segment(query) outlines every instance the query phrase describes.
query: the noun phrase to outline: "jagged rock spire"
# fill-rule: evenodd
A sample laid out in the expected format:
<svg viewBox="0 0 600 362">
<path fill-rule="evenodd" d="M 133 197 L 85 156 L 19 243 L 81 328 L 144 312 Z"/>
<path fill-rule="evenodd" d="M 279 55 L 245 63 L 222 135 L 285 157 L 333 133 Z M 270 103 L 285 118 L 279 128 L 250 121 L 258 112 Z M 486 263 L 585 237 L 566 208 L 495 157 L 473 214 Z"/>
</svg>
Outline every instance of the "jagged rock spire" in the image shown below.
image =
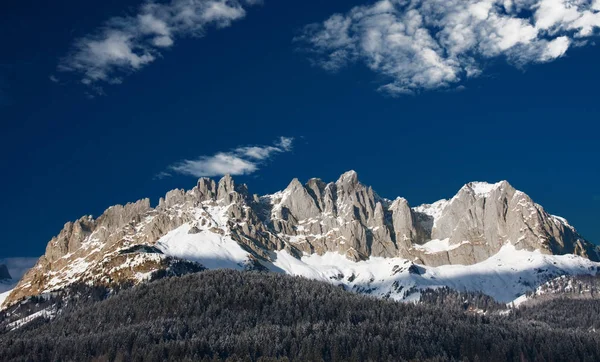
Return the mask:
<svg viewBox="0 0 600 362">
<path fill-rule="evenodd" d="M 474 264 L 498 252 L 503 245 L 511 242 L 517 249 L 536 250 L 550 254 L 575 253 L 598 261 L 599 256 L 594 245 L 586 241 L 563 219 L 548 214 L 525 194 L 504 181 L 493 184 L 478 182 L 466 184 L 452 199 L 412 208 L 406 199 L 398 198 L 393 202 L 380 198 L 371 187 L 361 184 L 355 171 L 347 171 L 334 182 L 326 183 L 318 179 L 311 179 L 304 185 L 296 178 L 282 191 L 272 195 L 250 197 L 246 185 L 237 185 L 230 175 L 225 176 L 217 182 L 202 177 L 191 191 L 175 190 L 168 192 L 154 210 L 147 199 L 126 205 L 110 207 L 97 219 L 87 216 L 66 224 L 61 232 L 51 240 L 36 266 L 28 272 L 7 301 L 14 302 L 23 297 L 39 294 L 66 283 L 81 281 L 103 282 L 128 281 L 135 279 L 139 269 L 147 271 L 152 268 L 138 260 L 135 264 L 123 250 L 146 250 L 132 247 L 141 245 L 153 250 L 161 237 L 184 225 L 196 235 L 218 238 L 227 235 L 257 260 L 269 261 L 274 251 L 285 250 L 294 255 L 335 252 L 355 260 L 373 257 L 400 257 L 427 265 L 456 264 Z M 154 256 L 150 258 L 153 268 L 164 267 L 164 259 Z M 432 249 L 430 242 L 438 246 Z"/>
</svg>

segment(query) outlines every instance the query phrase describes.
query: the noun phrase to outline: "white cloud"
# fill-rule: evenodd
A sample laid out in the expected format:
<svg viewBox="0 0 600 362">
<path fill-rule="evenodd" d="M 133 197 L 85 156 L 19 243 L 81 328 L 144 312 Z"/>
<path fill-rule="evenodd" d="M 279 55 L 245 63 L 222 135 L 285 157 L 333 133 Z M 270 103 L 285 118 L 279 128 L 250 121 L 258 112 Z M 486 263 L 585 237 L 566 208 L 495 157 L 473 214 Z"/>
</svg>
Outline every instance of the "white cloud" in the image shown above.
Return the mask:
<svg viewBox="0 0 600 362">
<path fill-rule="evenodd" d="M 544 61 L 555 59 L 562 56 L 566 52 L 569 47 L 571 42 L 569 38 L 565 36 L 561 36 L 547 43 L 546 48 L 544 52 L 541 56 L 541 60 Z"/>
<path fill-rule="evenodd" d="M 256 171 L 258 167 L 255 163 L 241 157 L 244 155 L 238 155 L 230 153 L 219 153 L 212 156 L 203 156 L 196 160 L 185 160 L 171 167 L 171 170 L 183 174 L 198 177 L 209 176 L 207 177 L 218 176 L 227 174 L 236 175 L 243 175 L 252 173 Z"/>
<path fill-rule="evenodd" d="M 314 55 L 313 61 L 327 70 L 336 71 L 353 62 L 363 62 L 373 71 L 383 75 L 390 80 L 379 89 L 395 94 L 412 93 L 424 90 L 443 88 L 455 85 L 464 79 L 482 74 L 487 59 L 501 57 L 518 66 L 552 61 L 563 56 L 569 47 L 581 43 L 573 40 L 596 35 L 600 26 L 600 0 L 381 0 L 369 5 L 355 7 L 345 14 L 336 14 L 321 23 L 308 25 L 297 41 L 303 42 Z"/>
<path fill-rule="evenodd" d="M 152 178 L 155 180 L 161 180 L 172 177 L 173 176 L 169 173 L 165 171 L 161 171 Z"/>
<path fill-rule="evenodd" d="M 223 28 L 228 26 L 234 21 L 242 18 L 246 15 L 245 7 L 260 3 L 256 0 L 173 0 L 163 4 L 148 2 L 141 7 L 136 15 L 112 18 L 101 28 L 94 33 L 77 40 L 68 55 L 61 60 L 58 67 L 59 71 L 77 73 L 80 77 L 83 84 L 90 85 L 101 82 L 112 84 L 120 84 L 124 75 L 138 70 L 161 56 L 161 51 L 172 46 L 178 37 L 192 36 L 201 37 L 209 27 Z"/>
<path fill-rule="evenodd" d="M 183 160 L 173 165 L 168 168 L 169 172 L 160 172 L 160 178 L 164 178 L 170 176 L 170 172 L 197 177 L 209 177 L 220 176 L 228 174 L 233 175 L 246 175 L 256 172 L 260 166 L 277 154 L 291 151 L 293 146 L 293 138 L 285 137 L 280 137 L 280 139 L 272 145 L 252 146 L 241 146 L 227 152 L 220 152 L 211 156 L 202 156 L 193 160 Z"/>
</svg>

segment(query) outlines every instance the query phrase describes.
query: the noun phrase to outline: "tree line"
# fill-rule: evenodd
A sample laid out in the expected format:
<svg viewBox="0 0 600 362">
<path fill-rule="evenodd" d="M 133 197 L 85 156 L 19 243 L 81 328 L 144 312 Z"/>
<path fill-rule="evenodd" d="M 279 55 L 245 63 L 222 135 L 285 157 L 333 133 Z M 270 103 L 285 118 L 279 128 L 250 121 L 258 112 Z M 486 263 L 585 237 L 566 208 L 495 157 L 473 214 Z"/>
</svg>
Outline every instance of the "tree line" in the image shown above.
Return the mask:
<svg viewBox="0 0 600 362">
<path fill-rule="evenodd" d="M 588 327 L 596 325 L 600 304 L 593 300 L 557 300 L 505 316 L 489 312 L 500 310 L 502 306 L 480 295 L 464 295 L 444 289 L 424 293 L 424 303 L 416 305 L 399 303 L 346 292 L 335 286 L 302 278 L 270 273 L 218 270 L 164 279 L 119 292 L 107 299 L 91 303 L 65 303 L 61 313 L 52 321 L 38 319 L 19 329 L 0 334 L 0 360 L 7 361 L 251 361 L 492 361 L 562 361 L 567 360 L 600 361 L 600 337 Z M 485 311 L 483 313 L 465 313 L 465 304 Z M 576 322 L 579 318 L 590 318 L 594 321 Z"/>
</svg>

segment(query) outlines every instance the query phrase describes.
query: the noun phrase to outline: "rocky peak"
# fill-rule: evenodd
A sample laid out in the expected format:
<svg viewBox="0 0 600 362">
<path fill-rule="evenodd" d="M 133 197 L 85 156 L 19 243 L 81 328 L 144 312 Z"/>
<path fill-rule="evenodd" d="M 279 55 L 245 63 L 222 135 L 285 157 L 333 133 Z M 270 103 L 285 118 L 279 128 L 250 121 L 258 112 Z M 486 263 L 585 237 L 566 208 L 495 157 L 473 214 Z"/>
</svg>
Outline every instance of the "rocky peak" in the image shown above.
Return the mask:
<svg viewBox="0 0 600 362">
<path fill-rule="evenodd" d="M 180 189 L 175 189 L 168 192 L 167 193 L 163 199 L 162 197 L 159 201 L 159 208 L 170 208 L 183 202 L 184 202 L 186 194 L 184 190 Z"/>
<path fill-rule="evenodd" d="M 518 249 L 537 250 L 548 253 L 562 253 L 566 250 L 559 240 L 568 239 L 565 245 L 579 245 L 580 236 L 568 235 L 563 226 L 557 226 L 540 205 L 536 204 L 525 193 L 518 191 L 506 181 L 494 183 L 474 182 L 465 185 L 450 201 L 438 204 L 434 214 L 434 207 L 424 207 L 420 209 L 434 216 L 431 224 L 431 239 L 448 240 L 452 250 L 448 252 L 448 263 L 464 262 L 470 264 L 483 260 L 497 253 L 504 244 L 511 243 Z M 580 251 L 579 255 L 586 255 L 595 259 L 599 257 L 595 252 L 587 253 Z M 593 247 L 587 242 L 588 250 Z"/>
<path fill-rule="evenodd" d="M 510 193 L 517 191 L 506 181 L 501 181 L 496 183 L 480 182 L 470 182 L 463 186 L 459 192 L 459 196 L 462 193 L 468 193 L 474 196 L 479 197 L 486 197 L 490 196 L 493 192 Z"/>
<path fill-rule="evenodd" d="M 402 251 L 405 253 L 411 248 L 414 243 L 420 244 L 424 241 L 421 235 L 424 232 L 419 231 L 420 225 L 416 222 L 414 213 L 406 199 L 400 197 L 393 201 L 389 209 L 392 213 L 392 218 L 393 228 L 395 232 L 395 238 L 396 242 Z"/>
<path fill-rule="evenodd" d="M 369 219 L 374 216 L 376 197 L 371 187 L 367 187 L 359 182 L 357 173 L 353 170 L 342 174 L 335 184 L 337 192 L 337 208 L 339 213 L 354 220 L 358 220 L 365 225 L 369 224 Z"/>
<path fill-rule="evenodd" d="M 226 175 L 219 180 L 217 187 L 217 200 L 220 204 L 227 205 L 234 203 L 240 204 L 244 204 L 250 198 L 246 184 L 236 185 L 233 179 L 230 175 Z"/>
<path fill-rule="evenodd" d="M 130 281 L 151 268 L 168 267 L 167 257 L 158 253 L 140 253 L 139 250 L 159 250 L 155 245 L 160 239 L 174 230 L 185 226 L 189 231 L 183 235 L 193 235 L 201 241 L 228 238 L 250 253 L 255 263 L 268 262 L 275 252 L 284 249 L 291 255 L 339 253 L 353 260 L 359 260 L 371 257 L 400 257 L 430 266 L 446 264 L 472 264 L 485 260 L 499 251 L 502 246 L 510 243 L 518 249 L 535 250 L 550 254 L 574 253 L 597 260 L 598 254 L 595 247 L 584 239 L 563 219 L 549 215 L 525 194 L 516 190 L 506 181 L 492 184 L 477 182 L 467 184 L 451 199 L 412 208 L 405 198 L 397 198 L 392 202 L 380 198 L 371 188 L 360 183 L 356 171 L 349 171 L 340 176 L 338 180 L 327 184 L 319 179 L 311 179 L 304 185 L 296 178 L 283 190 L 272 195 L 250 197 L 246 185 L 236 185 L 232 177 L 226 176 L 217 182 L 202 177 L 191 191 L 174 190 L 167 193 L 153 210 L 148 199 L 125 205 L 111 207 L 97 219 L 88 216 L 67 224 L 59 234 L 50 241 L 45 254 L 24 278 L 8 301 L 13 302 L 24 296 L 35 295 L 75 281 L 98 282 Z"/>
<path fill-rule="evenodd" d="M 121 227 L 135 219 L 139 218 L 139 216 L 147 212 L 151 209 L 150 200 L 146 198 L 133 203 L 128 203 L 125 205 L 117 205 L 108 209 L 98 218 L 97 222 L 98 226 L 106 227 L 109 230 L 114 230 Z"/>
<path fill-rule="evenodd" d="M 340 189 L 353 190 L 355 187 L 359 185 L 358 175 L 356 171 L 352 170 L 351 170 L 342 174 L 336 182 L 336 186 L 337 184 Z"/>
<path fill-rule="evenodd" d="M 299 190 L 304 188 L 304 187 L 298 178 L 293 178 L 291 182 L 289 184 L 284 191 L 285 192 L 290 192 L 292 193 Z"/>
<path fill-rule="evenodd" d="M 374 215 L 374 224 L 373 224 L 375 227 L 380 226 L 384 226 L 385 224 L 385 213 L 384 208 L 382 203 L 378 201 L 376 204 Z"/>
<path fill-rule="evenodd" d="M 390 204 L 389 209 L 393 211 L 396 210 L 401 209 L 408 206 L 409 205 L 408 200 L 402 197 L 398 197 Z"/>
<path fill-rule="evenodd" d="M 317 195 L 322 195 L 322 194 L 327 186 L 327 184 L 320 179 L 318 178 L 312 178 L 306 183 L 306 187 L 311 190 Z"/>
<path fill-rule="evenodd" d="M 541 219 L 533 220 L 532 211 L 542 209 L 526 195 L 516 190 L 506 181 L 494 183 L 476 182 L 468 183 L 449 201 L 444 200 L 412 209 L 406 199 L 398 198 L 392 202 L 380 198 L 371 188 L 360 183 L 356 171 L 345 172 L 335 183 L 326 184 L 318 179 L 311 179 L 304 186 L 296 178 L 281 194 L 281 200 L 273 210 L 278 210 L 276 219 L 282 219 L 286 222 L 275 222 L 275 230 L 280 234 L 289 235 L 295 239 L 302 236 L 303 243 L 297 246 L 306 253 L 329 251 L 337 251 L 354 257 L 379 256 L 389 257 L 394 256 L 408 257 L 430 265 L 449 264 L 453 263 L 470 264 L 481 261 L 497 252 L 505 243 L 513 243 L 519 248 L 530 250 L 541 249 L 549 252 L 554 249 L 543 241 L 552 239 L 549 234 L 568 235 L 569 231 L 563 227 L 559 232 L 552 222 L 545 229 L 535 225 L 544 225 L 543 219 L 551 217 L 542 215 Z M 431 252 L 421 246 L 429 241 L 448 239 L 449 250 L 438 250 Z M 555 250 L 568 250 L 556 243 Z M 582 255 L 592 255 L 581 251 L 577 252 Z M 581 246 L 574 250 L 586 249 Z M 558 241 L 562 237 L 553 237 Z"/>
<path fill-rule="evenodd" d="M 47 246 L 45 256 L 47 261 L 51 263 L 80 248 L 82 243 L 92 232 L 97 227 L 97 222 L 90 216 L 85 216 L 74 222 L 67 222 L 59 234 L 51 240 Z"/>
<path fill-rule="evenodd" d="M 219 180 L 218 185 L 217 199 L 220 200 L 226 198 L 231 193 L 235 191 L 235 183 L 233 179 L 230 175 L 226 175 Z"/>
<path fill-rule="evenodd" d="M 284 191 L 285 198 L 284 196 L 281 203 L 282 211 L 291 215 L 298 221 L 317 217 L 322 213 L 318 205 L 317 201 L 309 191 L 310 189 L 302 185 L 298 179 L 294 178 Z"/>
<path fill-rule="evenodd" d="M 315 201 L 318 207 L 322 211 L 326 210 L 325 191 L 326 187 L 327 189 L 327 184 L 320 179 L 316 178 L 312 178 L 307 182 L 305 186 L 307 190 L 311 196 Z"/>
<path fill-rule="evenodd" d="M 198 197 L 200 201 L 214 200 L 217 196 L 217 187 L 215 181 L 212 179 L 203 177 L 199 179 L 196 187 L 198 191 Z"/>
<path fill-rule="evenodd" d="M 217 184 L 214 180 L 207 178 L 200 178 L 194 188 L 187 192 L 181 189 L 177 189 L 167 192 L 164 198 L 159 199 L 158 210 L 163 210 L 174 207 L 180 207 L 184 205 L 193 206 L 197 206 L 202 203 L 208 201 L 217 202 L 226 205 L 234 203 L 243 203 L 251 199 L 246 184 L 236 185 L 232 177 L 226 174 Z"/>
</svg>

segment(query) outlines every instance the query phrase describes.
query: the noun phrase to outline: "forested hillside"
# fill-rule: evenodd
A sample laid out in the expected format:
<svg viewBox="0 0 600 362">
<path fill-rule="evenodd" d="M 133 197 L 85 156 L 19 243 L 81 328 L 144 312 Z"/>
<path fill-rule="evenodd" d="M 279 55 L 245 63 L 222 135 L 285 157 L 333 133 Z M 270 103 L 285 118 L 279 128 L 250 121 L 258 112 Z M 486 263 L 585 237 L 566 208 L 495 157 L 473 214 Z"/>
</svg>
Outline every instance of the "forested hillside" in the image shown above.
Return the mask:
<svg viewBox="0 0 600 362">
<path fill-rule="evenodd" d="M 429 296 L 430 303 L 415 305 L 377 299 L 346 292 L 329 284 L 270 273 L 222 271 L 211 271 L 180 277 L 169 278 L 124 291 L 104 301 L 65 308 L 62 313 L 51 322 L 39 319 L 20 329 L 0 335 L 0 360 L 31 361 L 52 360 L 71 361 L 93 360 L 105 361 L 222 360 L 270 360 L 274 359 L 307 360 L 465 360 L 584 360 L 592 361 L 600 359 L 600 337 L 573 324 L 568 328 L 557 328 L 547 316 L 555 310 L 555 306 L 536 308 L 538 312 L 506 317 L 465 312 L 458 303 L 447 303 L 443 307 L 435 305 L 434 300 L 457 300 L 453 298 Z M 569 308 L 575 316 L 580 309 L 572 303 Z M 549 320 L 535 322 L 539 315 Z"/>
</svg>

